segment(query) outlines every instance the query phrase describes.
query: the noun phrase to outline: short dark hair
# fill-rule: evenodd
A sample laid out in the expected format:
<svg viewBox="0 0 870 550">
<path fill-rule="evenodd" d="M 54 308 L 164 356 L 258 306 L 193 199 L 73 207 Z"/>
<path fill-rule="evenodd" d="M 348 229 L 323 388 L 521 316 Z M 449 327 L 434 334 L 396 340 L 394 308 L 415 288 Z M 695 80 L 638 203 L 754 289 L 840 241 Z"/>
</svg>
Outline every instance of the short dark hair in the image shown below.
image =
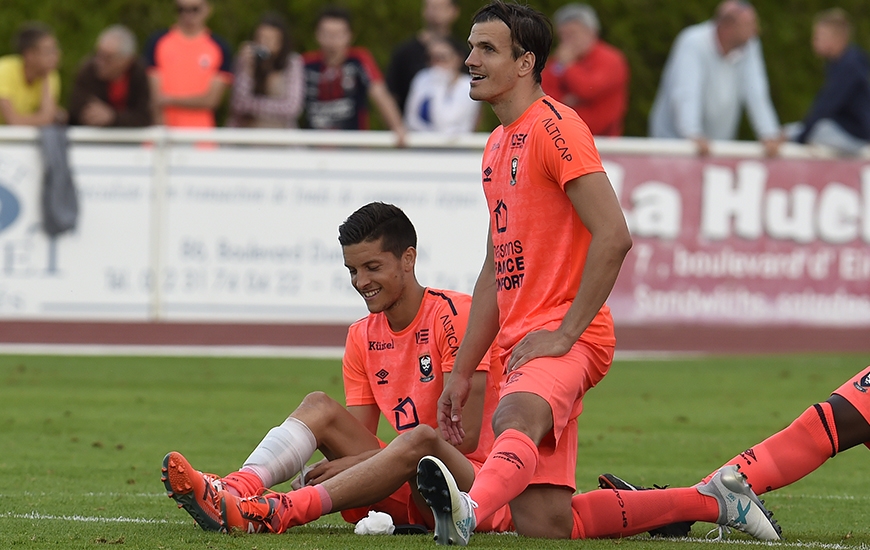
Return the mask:
<svg viewBox="0 0 870 550">
<path fill-rule="evenodd" d="M 535 57 L 535 62 L 533 74 L 536 83 L 541 84 L 541 74 L 545 66 L 553 41 L 553 31 L 551 22 L 545 15 L 529 7 L 513 3 L 507 3 L 502 0 L 495 0 L 476 11 L 472 19 L 472 24 L 500 20 L 507 26 L 511 34 L 513 58 L 517 59 L 526 52 L 532 52 Z"/>
<path fill-rule="evenodd" d="M 39 41 L 45 37 L 54 35 L 50 27 L 40 22 L 30 22 L 22 25 L 17 32 L 13 41 L 14 48 L 18 54 L 22 54 L 36 47 Z"/>
<path fill-rule="evenodd" d="M 319 11 L 315 23 L 315 28 L 320 24 L 323 19 L 337 19 L 342 20 L 347 24 L 349 29 L 353 29 L 351 14 L 349 10 L 341 6 L 331 5 L 333 6 L 326 6 Z"/>
<path fill-rule="evenodd" d="M 376 241 L 382 238 L 382 250 L 390 252 L 398 258 L 410 247 L 417 248 L 417 236 L 414 226 L 404 212 L 399 208 L 393 205 L 381 202 L 372 202 L 360 208 L 348 217 L 339 227 L 339 243 L 344 246 Z"/>
<path fill-rule="evenodd" d="M 841 8 L 831 8 L 818 13 L 814 18 L 814 25 L 821 24 L 831 26 L 839 33 L 851 39 L 852 29 L 852 25 L 851 20 L 847 12 Z"/>
</svg>

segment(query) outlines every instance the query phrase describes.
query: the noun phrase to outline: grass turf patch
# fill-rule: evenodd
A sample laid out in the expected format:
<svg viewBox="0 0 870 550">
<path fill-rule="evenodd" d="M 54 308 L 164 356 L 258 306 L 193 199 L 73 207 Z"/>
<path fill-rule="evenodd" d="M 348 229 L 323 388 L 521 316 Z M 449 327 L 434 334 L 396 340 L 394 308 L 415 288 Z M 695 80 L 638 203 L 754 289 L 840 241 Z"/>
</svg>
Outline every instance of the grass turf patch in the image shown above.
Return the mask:
<svg viewBox="0 0 870 550">
<path fill-rule="evenodd" d="M 197 468 L 218 473 L 234 471 L 271 427 L 281 422 L 309 391 L 321 390 L 342 401 L 340 362 L 332 360 L 25 356 L 0 356 L 0 548 L 95 548 L 113 544 L 127 548 L 411 548 L 432 546 L 431 536 L 358 537 L 337 513 L 283 535 L 230 536 L 203 532 L 165 496 L 160 478 L 161 459 L 168 450 L 181 450 Z M 659 361 L 617 361 L 604 381 L 587 396 L 579 427 L 578 490 L 594 490 L 598 474 L 608 471 L 638 484 L 691 485 L 737 453 L 782 428 L 813 403 L 826 399 L 830 392 L 870 362 L 867 355 L 806 355 L 798 356 L 726 357 Z M 855 547 L 870 545 L 870 480 L 867 475 L 867 448 L 860 447 L 839 455 L 807 478 L 764 497 L 785 531 L 786 545 L 827 545 Z M 472 546 L 506 548 L 576 548 L 577 541 L 533 541 L 510 535 L 475 535 Z M 584 548 L 686 548 L 701 545 L 699 540 L 670 542 L 640 536 L 622 541 L 583 541 Z M 738 534 L 725 547 L 744 547 L 750 540 Z M 692 537 L 702 537 L 713 525 L 695 524 Z M 393 437 L 386 427 L 380 434 L 385 440 Z"/>
</svg>

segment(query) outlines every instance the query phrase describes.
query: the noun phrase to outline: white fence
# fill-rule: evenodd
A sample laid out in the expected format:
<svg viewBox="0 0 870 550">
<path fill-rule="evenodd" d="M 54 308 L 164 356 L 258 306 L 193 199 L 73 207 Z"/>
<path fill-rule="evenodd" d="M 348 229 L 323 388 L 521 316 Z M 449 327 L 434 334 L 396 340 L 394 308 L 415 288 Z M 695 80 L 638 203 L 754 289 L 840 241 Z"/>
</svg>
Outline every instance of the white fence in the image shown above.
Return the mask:
<svg viewBox="0 0 870 550">
<path fill-rule="evenodd" d="M 78 229 L 51 242 L 41 230 L 39 204 L 41 165 L 33 128 L 0 127 L 0 319 L 316 322 L 348 323 L 366 313 L 362 302 L 350 286 L 337 241 L 337 226 L 356 208 L 375 199 L 400 205 L 415 223 L 419 236 L 418 276 L 423 284 L 470 292 L 484 254 L 487 214 L 480 184 L 480 155 L 487 136 L 478 134 L 451 140 L 420 134 L 410 136 L 408 149 L 394 149 L 392 134 L 385 132 L 332 132 L 218 129 L 213 131 L 181 131 L 156 127 L 140 130 L 70 129 L 71 157 L 82 206 Z M 821 166 L 839 165 L 853 174 L 845 184 L 861 198 L 860 163 L 833 161 L 828 152 L 786 143 L 779 160 L 763 161 L 761 146 L 751 142 L 714 142 L 712 158 L 695 159 L 691 142 L 634 138 L 607 139 L 598 142 L 606 168 L 620 195 L 636 236 L 636 252 L 627 263 L 611 303 L 616 317 L 635 324 L 656 319 L 656 311 L 647 311 L 650 292 L 672 291 L 716 295 L 723 285 L 735 293 L 772 282 L 767 278 L 699 282 L 673 273 L 675 258 L 691 257 L 694 227 L 683 221 L 680 235 L 646 234 L 648 220 L 702 208 L 693 199 L 713 168 L 733 170 L 732 187 L 738 191 L 747 161 L 776 175 L 783 165 L 816 174 Z M 807 255 L 844 248 L 859 250 L 856 281 L 826 280 L 816 292 L 835 293 L 840 289 L 853 298 L 850 325 L 870 325 L 870 266 L 865 280 L 862 273 L 866 243 L 859 237 L 850 241 L 789 244 L 790 250 Z M 708 314 L 672 308 L 670 320 L 709 320 L 721 315 L 735 300 L 726 296 Z M 677 211 L 665 201 L 644 212 L 662 189 L 661 185 L 672 186 L 684 198 Z M 782 318 L 765 313 L 753 318 L 741 309 L 731 322 L 788 321 L 807 312 L 799 308 Z M 781 250 L 783 244 L 765 235 L 754 240 L 756 263 L 769 245 Z M 807 181 L 779 180 L 771 182 L 789 191 Z M 712 243 L 713 249 L 734 249 L 734 241 Z M 809 182 L 824 195 L 830 181 Z M 870 198 L 858 215 L 870 220 Z M 778 295 L 764 295 L 761 304 L 776 303 Z M 679 168 L 674 181 L 667 180 L 671 165 Z M 802 275 L 796 284 L 815 285 Z"/>
</svg>

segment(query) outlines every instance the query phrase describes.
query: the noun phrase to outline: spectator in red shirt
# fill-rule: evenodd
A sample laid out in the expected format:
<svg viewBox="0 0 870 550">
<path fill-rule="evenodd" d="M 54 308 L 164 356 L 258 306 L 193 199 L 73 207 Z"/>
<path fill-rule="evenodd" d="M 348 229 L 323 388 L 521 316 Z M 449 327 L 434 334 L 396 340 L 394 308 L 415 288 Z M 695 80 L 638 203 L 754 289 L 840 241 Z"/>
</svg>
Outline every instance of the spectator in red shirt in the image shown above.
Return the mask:
<svg viewBox="0 0 870 550">
<path fill-rule="evenodd" d="M 71 124 L 106 127 L 134 127 L 151 125 L 150 89 L 144 65 L 136 56 L 136 36 L 124 25 L 114 25 L 104 30 L 98 37 L 94 54 L 83 63 L 77 75 L 70 99 L 69 114 Z"/>
<path fill-rule="evenodd" d="M 353 37 L 349 11 L 339 7 L 327 7 L 322 10 L 317 18 L 315 36 L 320 50 L 304 53 L 306 87 L 305 96 L 305 119 L 309 128 L 320 129 L 364 130 L 369 128 L 368 111 L 369 98 L 375 104 L 387 125 L 395 132 L 398 146 L 403 146 L 406 132 L 399 109 L 387 88 L 382 75 L 370 52 L 364 48 L 351 46 Z"/>
<path fill-rule="evenodd" d="M 627 110 L 629 71 L 627 61 L 621 51 L 599 39 L 600 24 L 596 13 L 593 8 L 585 4 L 572 3 L 564 6 L 555 12 L 554 19 L 559 43 L 542 74 L 542 86 L 545 93 L 576 110 L 594 135 L 609 136 L 619 136 L 623 134 L 624 118 Z"/>
<path fill-rule="evenodd" d="M 205 24 L 211 13 L 211 6 L 207 0 L 175 0 L 178 17 L 176 24 L 172 28 L 157 33 L 151 37 L 145 49 L 155 123 L 178 127 L 215 127 L 214 111 L 220 104 L 232 80 L 231 50 L 223 39 L 212 34 Z"/>
</svg>

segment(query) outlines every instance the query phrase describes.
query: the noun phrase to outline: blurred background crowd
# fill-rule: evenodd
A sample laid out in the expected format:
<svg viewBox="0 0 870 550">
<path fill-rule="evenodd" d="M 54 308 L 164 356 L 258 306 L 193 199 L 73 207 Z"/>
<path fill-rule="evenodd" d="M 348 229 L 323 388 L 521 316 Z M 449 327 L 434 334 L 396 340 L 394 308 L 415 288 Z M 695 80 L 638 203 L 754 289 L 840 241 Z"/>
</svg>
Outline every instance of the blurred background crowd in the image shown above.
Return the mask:
<svg viewBox="0 0 870 550">
<path fill-rule="evenodd" d="M 433 131 L 452 135 L 492 129 L 496 123 L 490 112 L 468 98 L 469 76 L 464 67 L 469 20 L 481 1 L 433 0 L 403 3 L 348 0 L 338 6 L 314 0 L 287 2 L 263 0 L 83 0 L 79 2 L 9 0 L 0 29 L 0 111 L 3 124 L 42 126 L 52 124 L 103 126 L 243 127 L 392 130 L 401 146 L 408 132 Z M 739 0 L 684 2 L 673 0 L 597 0 L 587 4 L 542 0 L 529 3 L 552 18 L 556 39 L 542 79 L 543 91 L 578 111 L 595 135 L 692 139 L 702 155 L 707 154 L 710 140 L 759 139 L 772 156 L 785 140 L 826 145 L 846 155 L 867 155 L 870 136 L 870 63 L 862 46 L 870 30 L 862 1 L 843 0 L 837 8 L 822 0 L 791 0 L 752 4 Z"/>
</svg>

